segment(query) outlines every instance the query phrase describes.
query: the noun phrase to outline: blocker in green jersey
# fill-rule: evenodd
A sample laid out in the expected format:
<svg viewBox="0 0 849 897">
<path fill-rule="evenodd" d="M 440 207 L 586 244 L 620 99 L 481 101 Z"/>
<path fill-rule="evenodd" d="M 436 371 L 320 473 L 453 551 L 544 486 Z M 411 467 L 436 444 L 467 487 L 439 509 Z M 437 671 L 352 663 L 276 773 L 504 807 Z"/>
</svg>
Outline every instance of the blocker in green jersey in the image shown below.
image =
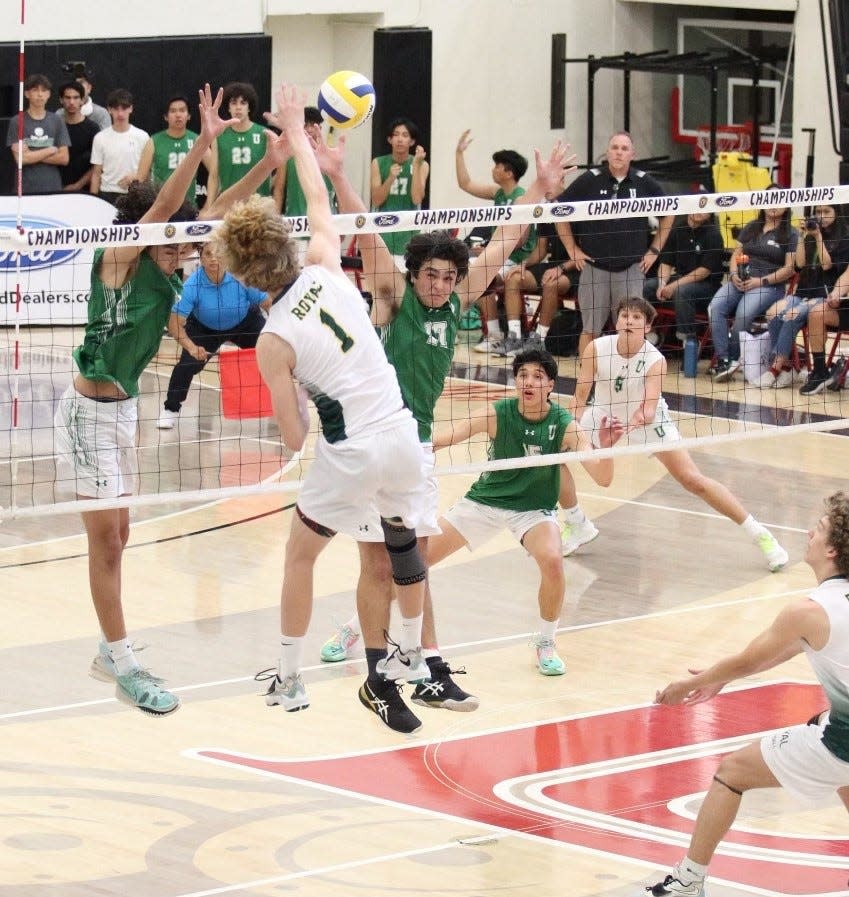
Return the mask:
<svg viewBox="0 0 849 897">
<path fill-rule="evenodd" d="M 483 254 L 470 261 L 467 245 L 444 230 L 417 234 L 410 239 L 404 255 L 404 274 L 398 269 L 384 238 L 375 234 L 359 234 L 358 241 L 365 277 L 373 296 L 372 322 L 383 330 L 384 346 L 397 375 L 403 398 L 417 420 L 425 464 L 432 469 L 433 459 L 430 442 L 436 404 L 449 373 L 460 315 L 481 295 L 522 236 L 522 226 L 499 227 Z M 363 631 L 368 664 L 386 648 L 382 633 L 389 625 L 392 592 L 387 553 L 379 543 L 359 543 L 361 568 L 357 606 L 380 624 Z M 415 702 L 453 710 L 467 710 L 476 708 L 478 700 L 462 691 L 444 674 L 431 612 L 425 614 L 422 641 L 425 655 L 442 689 L 434 701 L 421 685 L 414 694 Z M 344 138 L 335 149 L 317 143 L 319 162 L 334 184 L 341 213 L 364 212 L 366 208 L 344 173 Z M 536 203 L 561 183 L 569 165 L 565 148 L 558 143 L 547 159 L 536 153 L 536 177 L 521 202 Z M 421 538 L 437 532 L 438 491 L 435 478 L 430 476 L 421 499 L 426 513 L 424 524 L 416 529 Z M 337 636 L 332 637 L 321 654 L 324 660 L 343 660 L 347 649 L 336 650 Z M 363 526 L 373 527 L 374 509 L 364 508 Z M 359 621 L 355 615 L 347 625 L 349 632 L 359 633 Z"/>
<path fill-rule="evenodd" d="M 464 496 L 439 519 L 441 534 L 429 539 L 428 562 L 431 567 L 464 546 L 474 550 L 506 527 L 537 563 L 540 573 L 538 634 L 535 640 L 538 669 L 544 675 L 562 675 L 566 667 L 556 652 L 555 637 L 565 593 L 565 586 L 559 529 L 555 509 L 559 492 L 560 464 L 555 461 L 542 466 L 524 466 L 506 470 L 486 470 Z M 488 459 L 535 458 L 572 451 L 589 452 L 592 448 L 589 438 L 566 409 L 551 401 L 558 364 L 549 352 L 533 349 L 514 356 L 515 397 L 492 403 L 486 415 L 460 420 L 433 441 L 437 450 L 467 440 L 479 432 L 489 435 Z M 582 460 L 585 469 L 599 485 L 608 486 L 613 478 L 612 458 Z M 622 425 L 615 418 L 604 419 L 598 436 L 601 447 L 610 447 L 622 434 Z"/>
<path fill-rule="evenodd" d="M 83 498 L 110 499 L 133 492 L 140 375 L 159 349 L 163 328 L 181 285 L 175 274 L 180 258 L 180 244 L 114 247 L 96 251 L 91 274 L 92 289 L 83 343 L 72 353 L 79 370 L 59 402 L 56 417 L 57 479 Z M 102 637 L 101 647 L 91 666 L 92 676 L 116 683 L 118 698 L 150 714 L 165 715 L 179 708 L 179 699 L 138 664 L 128 639 L 122 603 L 122 558 L 129 535 L 129 510 L 125 507 L 88 511 L 82 514 L 88 541 L 89 580 Z M 116 204 L 116 223 L 148 223 L 197 218 L 197 207 L 183 201 L 203 156 L 230 122 L 218 116 L 223 94 L 220 90 L 214 101 L 208 85 L 200 95 L 201 132 L 158 193 L 151 183 L 135 181 Z M 204 217 L 220 216 L 231 202 L 246 197 L 284 156 L 282 144 L 271 135 L 267 159 L 204 211 Z"/>
</svg>

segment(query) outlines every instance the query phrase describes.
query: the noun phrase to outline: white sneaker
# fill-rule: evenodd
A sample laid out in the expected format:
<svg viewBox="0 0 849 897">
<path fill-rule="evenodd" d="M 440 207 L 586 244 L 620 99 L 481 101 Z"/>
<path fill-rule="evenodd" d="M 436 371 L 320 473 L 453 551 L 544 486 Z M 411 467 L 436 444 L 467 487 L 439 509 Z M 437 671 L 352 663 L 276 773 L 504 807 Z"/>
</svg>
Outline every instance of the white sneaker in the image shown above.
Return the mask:
<svg viewBox="0 0 849 897">
<path fill-rule="evenodd" d="M 757 382 L 758 387 L 761 389 L 770 389 L 775 387 L 777 379 L 772 370 L 768 369 L 761 376 Z"/>
<path fill-rule="evenodd" d="M 775 389 L 782 389 L 790 387 L 794 380 L 794 372 L 791 370 L 782 370 L 775 379 L 774 386 Z"/>
<path fill-rule="evenodd" d="M 265 701 L 268 706 L 282 705 L 287 712 L 295 712 L 309 707 L 309 700 L 300 674 L 287 676 L 284 680 L 280 679 L 276 669 L 272 669 L 256 674 L 255 680 L 260 681 L 272 679 L 265 695 Z"/>
<path fill-rule="evenodd" d="M 788 561 L 789 556 L 785 549 L 783 549 L 772 534 L 765 527 L 762 532 L 754 540 L 763 553 L 767 561 L 768 567 L 771 572 L 776 572 L 782 569 Z"/>
<path fill-rule="evenodd" d="M 171 411 L 164 408 L 156 424 L 158 429 L 173 429 L 179 417 L 179 412 Z"/>
<path fill-rule="evenodd" d="M 599 535 L 599 531 L 589 519 L 585 519 L 581 524 L 574 524 L 564 523 L 561 530 L 562 552 L 564 557 L 568 556 L 575 552 L 579 547 L 592 541 Z"/>
<path fill-rule="evenodd" d="M 430 668 L 424 658 L 420 647 L 404 652 L 397 645 L 392 652 L 385 658 L 377 662 L 376 667 L 377 673 L 392 681 L 403 680 L 414 683 L 422 682 L 431 678 Z"/>
<path fill-rule="evenodd" d="M 500 334 L 497 336 L 485 336 L 480 342 L 473 346 L 473 351 L 483 353 L 488 353 L 493 354 L 501 350 L 504 343 L 504 338 Z"/>
<path fill-rule="evenodd" d="M 671 875 L 667 875 L 664 880 L 652 886 L 645 887 L 643 894 L 653 897 L 673 897 L 705 897 L 704 882 L 703 878 L 685 882 L 686 875 L 680 868 L 680 863 L 674 867 Z"/>
</svg>

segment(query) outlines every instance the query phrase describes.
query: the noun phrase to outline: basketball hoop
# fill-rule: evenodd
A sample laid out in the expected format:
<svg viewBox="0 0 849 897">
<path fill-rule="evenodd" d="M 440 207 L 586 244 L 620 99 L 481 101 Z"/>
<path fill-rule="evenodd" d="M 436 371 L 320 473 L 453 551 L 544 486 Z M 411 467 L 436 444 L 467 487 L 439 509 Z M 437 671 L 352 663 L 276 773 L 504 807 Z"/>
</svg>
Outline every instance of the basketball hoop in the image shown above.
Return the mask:
<svg viewBox="0 0 849 897">
<path fill-rule="evenodd" d="M 726 125 L 717 125 L 716 132 L 716 154 L 731 152 L 749 153 L 751 149 L 751 130 L 749 125 Z M 710 125 L 702 125 L 697 128 L 695 158 L 700 161 L 709 159 L 710 153 Z"/>
</svg>

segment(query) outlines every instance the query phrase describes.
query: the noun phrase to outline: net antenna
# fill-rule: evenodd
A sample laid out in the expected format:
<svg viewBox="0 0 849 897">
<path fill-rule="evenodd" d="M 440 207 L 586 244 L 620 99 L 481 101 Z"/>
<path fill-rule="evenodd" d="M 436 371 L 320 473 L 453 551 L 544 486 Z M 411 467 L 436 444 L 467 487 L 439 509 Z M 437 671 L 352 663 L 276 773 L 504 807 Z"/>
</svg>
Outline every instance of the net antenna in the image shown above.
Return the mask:
<svg viewBox="0 0 849 897">
<path fill-rule="evenodd" d="M 717 159 L 721 153 L 737 152 L 751 155 L 751 126 L 746 124 L 740 125 L 725 124 L 717 125 L 715 133 L 715 152 Z M 695 148 L 695 158 L 701 162 L 716 161 L 716 159 L 711 160 L 711 128 L 709 124 L 698 126 Z"/>
</svg>

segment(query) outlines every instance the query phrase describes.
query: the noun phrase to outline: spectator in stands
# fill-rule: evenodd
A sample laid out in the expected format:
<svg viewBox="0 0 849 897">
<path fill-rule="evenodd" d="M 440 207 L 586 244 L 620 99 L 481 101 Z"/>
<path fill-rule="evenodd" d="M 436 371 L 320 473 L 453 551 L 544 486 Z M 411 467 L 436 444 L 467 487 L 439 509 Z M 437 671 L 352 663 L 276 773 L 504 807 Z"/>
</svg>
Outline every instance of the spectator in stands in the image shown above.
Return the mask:
<svg viewBox="0 0 849 897">
<path fill-rule="evenodd" d="M 706 311 L 711 300 L 722 282 L 725 251 L 723 239 L 712 213 L 695 212 L 675 220 L 661 255 L 657 278 L 647 278 L 644 295 L 646 299 L 660 303 L 674 303 L 676 336 L 682 342 L 697 335 L 695 313 Z"/>
<path fill-rule="evenodd" d="M 87 192 L 91 177 L 91 163 L 90 158 L 94 137 L 99 131 L 97 124 L 83 115 L 81 110 L 85 95 L 84 87 L 77 81 L 69 81 L 59 87 L 59 97 L 64 115 L 64 120 L 70 140 L 68 165 L 60 169 L 60 174 L 64 192 Z"/>
<path fill-rule="evenodd" d="M 112 120 L 112 125 L 98 133 L 94 138 L 91 157 L 93 169 L 90 184 L 90 192 L 114 204 L 118 197 L 127 193 L 129 186 L 136 177 L 142 151 L 149 137 L 148 133 L 129 123 L 133 110 L 133 96 L 128 90 L 120 88 L 111 92 L 107 98 L 107 107 Z"/>
<path fill-rule="evenodd" d="M 136 178 L 141 181 L 151 180 L 155 187 L 160 187 L 173 172 L 191 148 L 198 135 L 187 127 L 190 118 L 189 101 L 184 95 L 175 95 L 168 100 L 163 117 L 167 125 L 166 129 L 155 133 L 149 138 L 142 151 Z M 216 155 L 212 150 L 208 150 L 203 159 L 209 178 L 214 177 Z M 194 181 L 187 190 L 186 199 L 197 204 L 196 185 Z"/>
<path fill-rule="evenodd" d="M 410 119 L 401 117 L 390 122 L 386 138 L 391 149 L 390 153 L 373 159 L 371 165 L 371 206 L 374 211 L 408 211 L 420 208 L 424 199 L 429 172 L 429 164 L 425 161 L 426 151 L 418 142 L 418 128 Z M 384 240 L 399 269 L 405 271 L 404 255 L 407 244 L 418 231 L 385 232 Z"/>
<path fill-rule="evenodd" d="M 93 84 L 92 85 L 93 72 L 89 69 L 83 69 L 76 77 L 85 90 L 85 99 L 81 110 L 83 115 L 91 119 L 101 131 L 111 127 L 112 123 L 111 117 L 107 108 L 94 103 L 92 96 Z"/>
<path fill-rule="evenodd" d="M 816 207 L 813 214 L 804 222 L 795 253 L 795 267 L 798 274 L 795 290 L 767 310 L 768 328 L 770 335 L 770 366 L 759 381 L 760 388 L 785 388 L 791 385 L 793 374 L 790 358 L 798 333 L 807 322 L 812 308 L 825 301 L 849 262 L 849 230 L 837 207 L 824 204 Z"/>
<path fill-rule="evenodd" d="M 264 156 L 266 150 L 265 127 L 252 121 L 259 107 L 258 95 L 252 85 L 244 82 L 232 82 L 224 87 L 224 101 L 222 107 L 224 114 L 237 122 L 219 136 L 216 145 L 217 178 L 209 178 L 207 188 L 207 203 L 213 201 L 216 196 L 234 184 Z M 270 177 L 255 190 L 260 196 L 272 196 L 272 177 Z M 280 212 L 283 192 L 278 191 L 275 200 Z"/>
<path fill-rule="evenodd" d="M 576 266 L 568 257 L 553 223 L 543 223 L 536 226 L 537 234 L 536 246 L 524 261 L 508 270 L 504 279 L 504 305 L 510 337 L 515 330 L 515 325 L 511 326 L 510 321 L 520 321 L 525 293 L 539 291 L 540 299 L 536 326 L 521 343 L 521 349 L 517 348 L 514 338 L 494 353 L 507 357 L 513 357 L 520 351 L 534 349 L 543 350 L 550 326 L 560 307 L 561 300 L 569 294 L 572 284 L 568 273 L 576 272 Z"/>
<path fill-rule="evenodd" d="M 201 247 L 200 266 L 187 280 L 178 301 L 174 304 L 168 325 L 169 332 L 182 348 L 182 353 L 171 375 L 163 411 L 157 423 L 159 429 L 172 429 L 177 421 L 181 407 L 187 396 L 193 377 L 202 371 L 211 356 L 227 341 L 241 348 L 254 348 L 266 320 L 259 308 L 270 309 L 272 300 L 259 290 L 243 285 L 227 271 L 211 243 L 207 242 Z"/>
<path fill-rule="evenodd" d="M 756 219 L 747 223 L 739 233 L 735 252 L 730 260 L 729 279 L 716 293 L 709 306 L 710 328 L 717 358 L 709 371 L 718 383 L 730 378 L 741 368 L 740 349 L 740 332 L 749 330 L 754 320 L 784 295 L 787 283 L 794 271 L 794 258 L 799 234 L 791 227 L 789 207 L 761 209 Z M 728 318 L 734 316 L 729 335 Z M 748 258 L 741 269 L 741 256 Z M 773 184 L 769 189 L 778 189 Z"/>
<path fill-rule="evenodd" d="M 23 194 L 38 194 L 62 192 L 62 181 L 59 168 L 68 165 L 70 140 L 65 123 L 54 113 L 45 108 L 51 94 L 51 83 L 44 74 L 34 74 L 27 77 L 24 84 L 24 96 L 28 104 L 23 114 L 23 128 L 22 141 L 19 146 L 19 120 L 16 115 L 9 122 L 6 144 L 10 147 L 16 163 L 21 162 L 21 189 Z"/>
<path fill-rule="evenodd" d="M 460 135 L 455 152 L 455 165 L 457 182 L 461 189 L 476 197 L 493 201 L 496 206 L 512 204 L 526 192 L 519 184 L 528 167 L 527 159 L 515 150 L 499 150 L 493 154 L 492 182 L 473 182 L 468 172 L 464 154 L 473 139 L 468 129 Z M 502 333 L 497 310 L 497 300 L 494 293 L 487 291 L 479 301 L 482 318 L 486 321 L 487 335 L 474 347 L 474 351 L 514 355 L 522 348 L 522 336 L 519 317 L 508 318 L 508 332 L 506 336 Z M 537 236 L 535 227 L 530 227 L 524 236 L 524 240 L 511 254 L 490 285 L 490 289 L 503 287 L 505 276 L 510 269 L 526 260 L 536 246 Z M 485 238 L 476 251 L 481 250 L 491 236 L 493 229 L 478 229 Z"/>
<path fill-rule="evenodd" d="M 558 221 L 557 228 L 569 256 L 575 262 L 580 275 L 578 297 L 583 327 L 579 345 L 581 355 L 589 342 L 600 335 L 620 300 L 633 296 L 642 296 L 645 275 L 652 267 L 665 245 L 674 219 L 672 215 L 660 217 L 655 235 L 650 234 L 648 217 L 623 215 L 615 219 L 596 219 L 574 223 Z M 613 134 L 608 142 L 605 165 L 588 170 L 567 187 L 562 197 L 566 202 L 661 197 L 665 195 L 661 185 L 645 172 L 632 166 L 636 151 L 630 133 L 620 131 Z"/>
</svg>

